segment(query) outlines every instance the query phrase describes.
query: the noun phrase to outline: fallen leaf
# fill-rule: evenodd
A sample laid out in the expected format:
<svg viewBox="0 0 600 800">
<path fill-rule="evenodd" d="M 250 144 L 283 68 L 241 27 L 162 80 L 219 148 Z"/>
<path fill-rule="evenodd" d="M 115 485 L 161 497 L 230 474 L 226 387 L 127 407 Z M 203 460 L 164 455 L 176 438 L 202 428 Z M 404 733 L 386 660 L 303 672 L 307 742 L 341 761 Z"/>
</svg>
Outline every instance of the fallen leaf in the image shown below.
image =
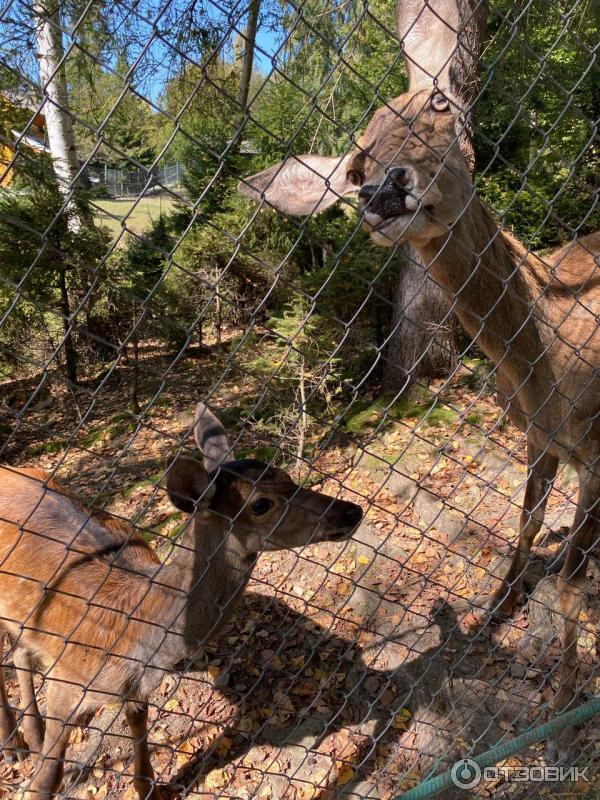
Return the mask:
<svg viewBox="0 0 600 800">
<path fill-rule="evenodd" d="M 177 698 L 174 697 L 164 703 L 161 710 L 166 712 L 170 712 L 174 710 L 178 707 L 179 702 Z"/>
<path fill-rule="evenodd" d="M 222 788 L 228 781 L 228 777 L 224 769 L 214 769 L 205 776 L 204 784 L 207 788 L 216 789 Z"/>
<path fill-rule="evenodd" d="M 219 741 L 218 750 L 219 755 L 224 756 L 228 753 L 232 746 L 233 742 L 231 738 L 224 735 Z"/>
<path fill-rule="evenodd" d="M 355 770 L 348 764 L 344 764 L 341 768 L 338 774 L 336 781 L 337 786 L 344 785 L 348 783 L 353 779 L 355 774 Z"/>
<path fill-rule="evenodd" d="M 395 714 L 393 721 L 393 727 L 399 730 L 406 730 L 410 722 L 412 715 L 408 708 L 402 708 L 399 712 Z"/>
<path fill-rule="evenodd" d="M 194 747 L 189 740 L 188 740 L 179 745 L 177 749 L 177 754 L 176 761 L 177 767 L 181 767 L 188 764 L 192 755 L 195 751 Z"/>
</svg>

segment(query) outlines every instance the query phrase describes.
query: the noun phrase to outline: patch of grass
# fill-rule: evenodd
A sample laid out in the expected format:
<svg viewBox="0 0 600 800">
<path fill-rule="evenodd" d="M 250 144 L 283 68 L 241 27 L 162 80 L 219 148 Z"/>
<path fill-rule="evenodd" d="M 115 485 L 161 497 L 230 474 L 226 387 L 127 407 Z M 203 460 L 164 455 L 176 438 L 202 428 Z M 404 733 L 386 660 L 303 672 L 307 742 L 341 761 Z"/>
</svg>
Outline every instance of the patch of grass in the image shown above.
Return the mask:
<svg viewBox="0 0 600 800">
<path fill-rule="evenodd" d="M 115 237 L 120 234 L 123 229 L 123 222 L 126 229 L 138 234 L 142 233 L 155 220 L 162 214 L 169 214 L 175 209 L 175 203 L 172 198 L 163 194 L 145 197 L 140 200 L 134 208 L 135 198 L 119 199 L 100 199 L 94 200 L 93 212 L 96 224 L 106 226 L 114 233 Z"/>
<path fill-rule="evenodd" d="M 431 427 L 452 424 L 456 421 L 458 414 L 453 410 L 439 405 L 435 405 L 424 415 L 423 424 Z"/>
<path fill-rule="evenodd" d="M 156 487 L 162 479 L 164 475 L 164 470 L 161 470 L 135 483 L 126 489 L 121 493 L 124 498 L 130 498 L 134 494 L 141 489 L 149 487 Z"/>
<path fill-rule="evenodd" d="M 381 401 L 376 401 L 349 417 L 346 422 L 346 428 L 349 432 L 356 433 L 362 432 L 368 428 L 372 428 L 378 421 L 382 415 L 383 405 Z"/>
<path fill-rule="evenodd" d="M 168 396 L 162 395 L 157 398 L 153 400 L 151 412 L 149 413 L 155 413 L 163 409 L 171 407 L 173 404 L 173 399 Z"/>
<path fill-rule="evenodd" d="M 66 441 L 68 440 L 61 439 L 57 440 L 44 442 L 28 447 L 26 451 L 29 455 L 33 456 L 58 453 L 57 452 L 68 449 L 70 443 Z"/>
<path fill-rule="evenodd" d="M 277 448 L 272 446 L 264 446 L 260 447 L 242 449 L 237 453 L 238 458 L 248 458 L 257 460 L 265 463 L 266 464 L 270 463 L 278 452 Z"/>
<path fill-rule="evenodd" d="M 465 357 L 462 362 L 467 369 L 460 377 L 461 384 L 472 390 L 477 391 L 485 390 L 485 393 L 492 393 L 495 389 L 495 376 L 489 377 L 494 366 L 487 359 L 479 358 L 471 358 Z"/>
<path fill-rule="evenodd" d="M 245 366 L 251 374 L 258 375 L 265 375 L 270 377 L 279 366 L 281 362 L 272 357 L 270 353 L 246 360 Z"/>
<path fill-rule="evenodd" d="M 93 430 L 86 434 L 77 441 L 78 446 L 86 448 L 91 448 L 94 444 L 116 438 L 124 433 L 133 431 L 135 428 L 135 422 L 131 421 L 129 415 L 124 413 L 116 415 L 112 418 L 113 422 L 105 426 Z"/>
<path fill-rule="evenodd" d="M 366 455 L 361 458 L 360 466 L 371 473 L 380 472 L 383 474 L 389 474 L 390 466 L 396 466 L 402 462 L 402 456 L 398 457 L 391 448 L 387 448 L 383 452 Z"/>
<path fill-rule="evenodd" d="M 346 427 L 349 432 L 360 433 L 376 426 L 386 413 L 386 423 L 412 417 L 421 417 L 431 405 L 432 394 L 425 386 L 415 386 L 390 405 L 392 398 L 383 396 L 367 404 L 354 404 L 354 414 L 346 420 Z"/>
<path fill-rule="evenodd" d="M 179 522 L 183 520 L 185 523 L 184 517 L 184 513 L 177 511 L 167 515 L 161 522 L 152 526 L 152 531 L 163 533 L 165 528 L 167 528 L 174 522 Z M 183 524 L 180 524 L 176 527 L 181 530 Z M 171 535 L 171 532 L 168 533 Z"/>
</svg>

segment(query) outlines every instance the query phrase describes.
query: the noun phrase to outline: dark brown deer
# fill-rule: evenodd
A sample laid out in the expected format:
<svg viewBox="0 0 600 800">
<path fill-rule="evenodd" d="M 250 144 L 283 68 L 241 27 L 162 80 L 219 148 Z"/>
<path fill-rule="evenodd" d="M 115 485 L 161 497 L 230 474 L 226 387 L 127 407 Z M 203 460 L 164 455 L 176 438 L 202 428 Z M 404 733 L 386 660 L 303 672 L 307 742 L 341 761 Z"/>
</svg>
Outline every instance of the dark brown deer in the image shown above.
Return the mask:
<svg viewBox="0 0 600 800">
<path fill-rule="evenodd" d="M 196 409 L 195 437 L 204 462 L 180 456 L 167 471 L 167 490 L 174 505 L 191 516 L 170 561 L 162 564 L 148 544 L 125 523 L 85 508 L 42 470 L 2 468 L 0 478 L 0 616 L 2 629 L 16 642 L 16 653 L 24 653 L 41 665 L 47 688 L 46 729 L 39 763 L 26 793 L 28 800 L 46 800 L 59 792 L 69 725 L 82 723 L 102 704 L 122 702 L 134 745 L 134 785 L 140 797 L 158 800 L 163 796 L 154 779 L 147 743 L 147 700 L 169 669 L 197 652 L 231 616 L 259 555 L 266 550 L 300 547 L 319 541 L 341 541 L 349 538 L 363 517 L 358 505 L 297 486 L 284 471 L 253 460 L 233 460 L 224 427 L 202 403 Z M 16 725 L 5 696 L 1 735 L 9 738 Z M 35 696 L 30 685 L 29 714 L 34 715 Z"/>
<path fill-rule="evenodd" d="M 529 471 L 516 554 L 493 604 L 493 614 L 502 620 L 512 615 L 522 595 L 523 576 L 533 541 L 540 528 L 548 495 L 560 460 L 571 462 L 579 474 L 580 486 L 577 510 L 559 580 L 560 602 L 565 621 L 560 687 L 554 702 L 559 711 L 571 703 L 576 683 L 578 621 L 588 556 L 597 549 L 600 490 L 600 274 L 598 270 L 599 234 L 573 241 L 547 262 L 533 254 L 500 226 L 478 198 L 457 139 L 461 111 L 451 93 L 432 89 L 432 76 L 443 89 L 456 38 L 456 28 L 445 24 L 439 12 L 454 3 L 437 3 L 438 12 L 430 14 L 411 43 L 410 66 L 421 65 L 421 86 L 430 86 L 402 95 L 376 112 L 353 150 L 339 159 L 309 154 L 291 158 L 239 183 L 243 194 L 289 214 L 304 216 L 320 212 L 347 195 L 357 193 L 364 226 L 375 243 L 387 248 L 409 242 L 419 254 L 430 275 L 452 298 L 454 310 L 469 335 L 496 364 L 500 385 L 510 412 L 527 433 Z"/>
</svg>

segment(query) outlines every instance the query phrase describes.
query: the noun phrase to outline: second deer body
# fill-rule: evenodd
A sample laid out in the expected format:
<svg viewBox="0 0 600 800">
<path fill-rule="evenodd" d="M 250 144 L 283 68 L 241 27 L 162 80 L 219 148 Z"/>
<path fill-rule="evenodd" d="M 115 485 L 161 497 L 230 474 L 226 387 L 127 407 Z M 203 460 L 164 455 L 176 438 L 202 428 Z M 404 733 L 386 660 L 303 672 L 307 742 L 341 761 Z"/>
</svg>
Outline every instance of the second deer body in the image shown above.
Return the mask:
<svg viewBox="0 0 600 800">
<path fill-rule="evenodd" d="M 493 600 L 493 617 L 503 620 L 512 615 L 522 595 L 523 578 L 532 544 L 542 524 L 547 498 L 561 460 L 572 463 L 578 473 L 580 486 L 577 508 L 559 580 L 560 601 L 565 620 L 560 687 L 553 704 L 558 711 L 568 707 L 574 699 L 577 665 L 577 628 L 589 554 L 600 552 L 600 312 L 600 236 L 596 233 L 569 243 L 548 265 L 500 227 L 477 195 L 457 138 L 458 117 L 449 98 L 436 89 L 429 88 L 404 94 L 377 110 L 355 148 L 340 159 L 310 154 L 291 158 L 242 181 L 241 192 L 293 215 L 316 214 L 352 192 L 357 192 L 364 225 L 374 243 L 387 248 L 410 242 L 433 280 L 445 291 L 460 322 L 482 351 L 495 363 L 499 386 L 512 415 L 527 434 L 529 471 L 516 554 L 507 575 Z M 432 51 L 427 42 L 443 41 L 449 28 L 432 13 L 428 38 L 416 52 L 424 66 Z M 456 41 L 445 55 L 447 63 Z"/>
<path fill-rule="evenodd" d="M 122 701 L 135 748 L 134 785 L 140 797 L 158 800 L 162 795 L 155 782 L 146 740 L 147 700 L 165 674 L 177 663 L 192 656 L 227 621 L 261 551 L 302 546 L 312 542 L 347 539 L 363 517 L 359 506 L 298 487 L 285 472 L 251 460 L 225 462 L 229 449 L 226 433 L 218 421 L 202 404 L 198 405 L 195 436 L 205 463 L 182 457 L 171 466 L 166 480 L 170 498 L 181 511 L 195 512 L 170 562 L 163 565 L 144 540 L 125 524 L 88 510 L 70 497 L 41 470 L 2 469 L 0 484 L 0 626 L 17 644 L 15 653 L 33 657 L 42 665 L 48 691 L 45 734 L 39 764 L 26 794 L 28 800 L 46 800 L 59 791 L 69 724 L 80 724 L 102 705 Z M 3 690 L 0 734 L 6 738 L 14 721 Z M 31 724 L 36 709 L 28 708 Z"/>
</svg>

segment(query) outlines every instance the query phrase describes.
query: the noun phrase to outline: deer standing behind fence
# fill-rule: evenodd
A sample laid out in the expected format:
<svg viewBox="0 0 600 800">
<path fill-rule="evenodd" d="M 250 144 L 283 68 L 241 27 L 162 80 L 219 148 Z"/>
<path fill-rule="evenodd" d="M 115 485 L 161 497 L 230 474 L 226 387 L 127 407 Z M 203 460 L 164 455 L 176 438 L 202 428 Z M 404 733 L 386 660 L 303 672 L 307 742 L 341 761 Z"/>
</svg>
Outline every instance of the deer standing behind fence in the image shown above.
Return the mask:
<svg viewBox="0 0 600 800">
<path fill-rule="evenodd" d="M 355 149 L 340 159 L 310 154 L 290 158 L 240 182 L 241 193 L 286 213 L 304 216 L 320 212 L 350 193 L 357 193 L 364 226 L 374 242 L 386 248 L 409 242 L 419 254 L 430 275 L 452 298 L 454 311 L 468 334 L 497 366 L 498 384 L 514 420 L 526 431 L 529 470 L 516 550 L 509 570 L 492 603 L 495 619 L 510 618 L 521 599 L 524 573 L 532 543 L 541 526 L 548 496 L 561 459 L 575 465 L 580 485 L 577 507 L 559 579 L 560 603 L 565 620 L 559 689 L 553 701 L 557 711 L 572 703 L 576 685 L 578 621 L 589 553 L 600 555 L 598 523 L 600 519 L 600 273 L 598 265 L 600 233 L 572 242 L 557 253 L 550 264 L 537 257 L 500 226 L 478 198 L 456 135 L 461 125 L 460 110 L 446 82 L 453 52 L 458 46 L 456 29 L 432 12 L 420 33 L 415 25 L 408 72 L 421 68 L 421 86 L 430 85 L 404 94 L 376 111 Z M 438 10 L 454 5 L 437 3 Z"/>
<path fill-rule="evenodd" d="M 226 460 L 231 451 L 224 428 L 202 403 L 196 409 L 195 437 L 204 462 L 181 456 L 168 468 L 166 488 L 175 507 L 193 515 L 179 541 L 174 557 L 163 565 L 148 544 L 128 525 L 101 512 L 86 509 L 42 470 L 0 469 L 0 626 L 12 638 L 28 713 L 26 731 L 35 741 L 41 733 L 29 658 L 41 663 L 47 690 L 46 728 L 39 763 L 25 796 L 30 800 L 46 800 L 59 791 L 69 725 L 80 724 L 102 705 L 122 702 L 134 745 L 134 785 L 141 799 L 161 800 L 162 794 L 155 782 L 147 745 L 148 698 L 170 668 L 194 654 L 230 617 L 261 552 L 349 538 L 362 519 L 360 506 L 297 486 L 284 471 L 253 460 Z M 2 686 L 0 728 L 4 748 L 19 745 L 15 719 Z"/>
</svg>

